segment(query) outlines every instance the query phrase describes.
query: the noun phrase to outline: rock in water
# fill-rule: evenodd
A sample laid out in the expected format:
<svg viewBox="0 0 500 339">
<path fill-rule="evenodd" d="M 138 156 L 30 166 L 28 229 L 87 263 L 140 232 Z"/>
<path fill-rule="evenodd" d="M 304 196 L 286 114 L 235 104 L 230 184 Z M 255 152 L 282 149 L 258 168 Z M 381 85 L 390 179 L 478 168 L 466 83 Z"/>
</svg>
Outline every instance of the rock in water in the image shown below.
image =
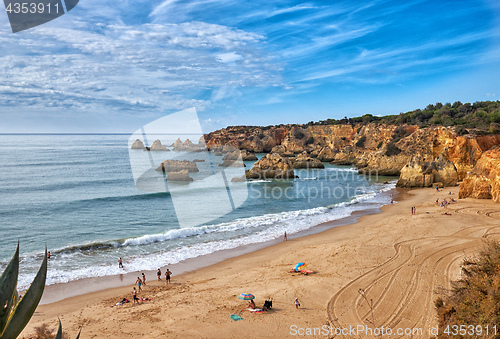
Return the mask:
<svg viewBox="0 0 500 339">
<path fill-rule="evenodd" d="M 236 150 L 226 153 L 227 154 L 223 157 L 223 161 L 230 160 L 234 161 L 240 159 L 244 161 L 252 161 L 257 160 L 257 159 L 256 155 L 245 150 Z"/>
<path fill-rule="evenodd" d="M 245 176 L 237 177 L 233 177 L 231 180 L 231 182 L 245 182 L 246 180 L 246 176 L 244 175 Z"/>
<path fill-rule="evenodd" d="M 189 175 L 189 171 L 186 169 L 182 170 L 173 172 L 168 172 L 166 180 L 169 181 L 193 181 L 193 177 L 192 179 Z"/>
<path fill-rule="evenodd" d="M 324 164 L 318 159 L 309 157 L 307 153 L 303 151 L 303 153 L 297 156 L 297 158 L 291 158 L 290 161 L 292 162 L 294 169 L 322 169 L 324 168 Z"/>
<path fill-rule="evenodd" d="M 226 160 L 221 164 L 219 164 L 219 166 L 224 167 L 246 167 L 246 166 L 242 161 L 232 160 Z"/>
<path fill-rule="evenodd" d="M 290 160 L 278 154 L 268 154 L 255 163 L 253 168 L 245 172 L 247 179 L 272 179 L 285 179 L 296 178 L 293 170 L 293 166 Z"/>
<path fill-rule="evenodd" d="M 131 149 L 145 149 L 144 143 L 139 139 L 136 139 L 133 144 L 132 143 Z"/>
<path fill-rule="evenodd" d="M 152 151 L 169 151 L 169 149 L 163 145 L 159 139 L 156 139 L 153 143 L 150 149 Z"/>
<path fill-rule="evenodd" d="M 159 167 L 155 170 L 159 171 L 172 172 L 177 172 L 183 170 L 188 170 L 188 172 L 199 172 L 199 170 L 195 162 L 190 161 L 186 160 L 178 161 L 180 160 L 165 160 L 165 161 L 161 163 Z"/>
<path fill-rule="evenodd" d="M 500 147 L 496 146 L 491 149 L 483 153 L 472 170 L 462 182 L 459 189 L 459 198 L 472 197 L 482 199 L 492 199 L 496 202 L 500 202 Z"/>
</svg>

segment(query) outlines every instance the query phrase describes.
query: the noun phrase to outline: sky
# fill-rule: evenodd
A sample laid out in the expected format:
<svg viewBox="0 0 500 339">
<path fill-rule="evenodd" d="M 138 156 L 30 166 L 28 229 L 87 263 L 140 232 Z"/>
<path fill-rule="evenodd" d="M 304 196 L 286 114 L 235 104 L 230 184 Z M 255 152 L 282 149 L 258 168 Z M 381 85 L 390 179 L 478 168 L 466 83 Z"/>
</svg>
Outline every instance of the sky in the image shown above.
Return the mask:
<svg viewBox="0 0 500 339">
<path fill-rule="evenodd" d="M 12 33 L 6 12 L 0 7 L 0 133 L 131 133 L 151 121 L 187 108 L 196 108 L 205 133 L 231 125 L 265 125 L 285 123 L 303 123 L 347 116 L 398 114 L 439 102 L 500 100 L 500 4 L 497 0 L 329 1 L 139 0 L 81 0 L 74 9 L 51 22 L 17 33 Z"/>
</svg>

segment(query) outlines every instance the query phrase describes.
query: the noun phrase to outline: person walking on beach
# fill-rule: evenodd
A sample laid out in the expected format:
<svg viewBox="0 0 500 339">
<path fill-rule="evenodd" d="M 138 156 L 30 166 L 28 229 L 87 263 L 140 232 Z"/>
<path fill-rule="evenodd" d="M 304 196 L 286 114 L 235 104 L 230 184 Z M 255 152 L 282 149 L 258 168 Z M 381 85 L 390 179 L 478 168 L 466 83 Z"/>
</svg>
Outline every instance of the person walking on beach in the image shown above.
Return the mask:
<svg viewBox="0 0 500 339">
<path fill-rule="evenodd" d="M 157 273 L 158 282 L 159 281 L 161 281 L 161 272 L 160 268 L 158 268 Z"/>
<path fill-rule="evenodd" d="M 146 278 L 144 273 L 142 273 L 142 282 L 145 287 L 146 285 Z"/>
<path fill-rule="evenodd" d="M 123 264 L 121 256 L 118 261 L 119 267 L 119 268 L 123 268 Z"/>
<path fill-rule="evenodd" d="M 138 290 L 141 291 L 142 291 L 141 284 L 142 286 L 142 282 L 140 278 L 138 276 L 136 282 L 136 283 L 138 286 Z"/>
<path fill-rule="evenodd" d="M 283 241 L 287 241 L 287 234 L 285 230 L 284 235 Z"/>
<path fill-rule="evenodd" d="M 47 258 L 50 259 L 51 257 L 50 250 L 47 254 Z"/>
<path fill-rule="evenodd" d="M 137 301 L 137 304 L 139 300 L 137 296 L 137 291 L 135 287 L 133 287 L 133 302 L 136 303 Z"/>
<path fill-rule="evenodd" d="M 170 278 L 172 274 L 172 273 L 167 267 L 166 273 L 165 271 L 166 281 L 166 285 L 169 284 L 170 284 Z"/>
<path fill-rule="evenodd" d="M 300 301 L 297 299 L 299 298 L 295 298 L 295 299 L 294 303 L 296 308 L 297 310 L 300 306 Z"/>
</svg>

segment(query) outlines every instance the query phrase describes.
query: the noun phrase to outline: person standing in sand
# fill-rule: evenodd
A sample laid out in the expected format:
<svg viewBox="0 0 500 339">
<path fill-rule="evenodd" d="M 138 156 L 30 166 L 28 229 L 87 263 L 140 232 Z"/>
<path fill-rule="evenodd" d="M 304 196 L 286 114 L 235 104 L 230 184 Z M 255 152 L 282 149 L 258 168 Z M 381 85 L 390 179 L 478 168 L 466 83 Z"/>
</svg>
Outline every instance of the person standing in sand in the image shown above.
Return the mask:
<svg viewBox="0 0 500 339">
<path fill-rule="evenodd" d="M 287 241 L 287 234 L 285 230 L 284 235 L 283 241 Z"/>
<path fill-rule="evenodd" d="M 300 300 L 299 302 L 298 298 L 295 298 L 294 302 L 296 309 L 298 309 L 300 305 Z"/>
<path fill-rule="evenodd" d="M 121 256 L 118 261 L 119 267 L 119 268 L 123 268 L 123 264 Z"/>
<path fill-rule="evenodd" d="M 133 287 L 133 302 L 136 303 L 137 301 L 137 304 L 139 300 L 137 296 L 137 291 L 135 287 Z"/>
<path fill-rule="evenodd" d="M 166 273 L 165 271 L 166 280 L 166 284 L 170 284 L 170 278 L 172 274 L 172 273 L 167 267 Z"/>
<path fill-rule="evenodd" d="M 142 273 L 142 282 L 145 287 L 146 285 L 146 278 L 144 273 Z"/>
<path fill-rule="evenodd" d="M 142 286 L 142 282 L 140 278 L 138 276 L 136 282 L 136 283 L 138 286 L 138 290 L 141 291 L 142 291 L 141 284 Z"/>
<path fill-rule="evenodd" d="M 157 273 L 158 282 L 159 281 L 161 281 L 161 272 L 160 268 L 158 268 Z"/>
</svg>

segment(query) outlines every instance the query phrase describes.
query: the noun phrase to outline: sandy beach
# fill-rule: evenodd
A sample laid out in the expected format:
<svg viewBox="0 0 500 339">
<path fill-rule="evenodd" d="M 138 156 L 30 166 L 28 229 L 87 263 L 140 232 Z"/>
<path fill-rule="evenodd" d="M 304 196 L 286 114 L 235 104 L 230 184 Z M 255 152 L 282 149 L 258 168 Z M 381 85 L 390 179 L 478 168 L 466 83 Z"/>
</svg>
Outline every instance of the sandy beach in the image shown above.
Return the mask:
<svg viewBox="0 0 500 339">
<path fill-rule="evenodd" d="M 500 239 L 500 207 L 490 200 L 458 199 L 458 187 L 444 189 L 439 192 L 431 188 L 413 190 L 406 193 L 395 204 L 384 206 L 381 213 L 361 217 L 358 222 L 283 242 L 179 275 L 173 268 L 172 285 L 165 286 L 164 275 L 161 282 L 156 281 L 156 273 L 148 272 L 148 283 L 138 297 L 152 299 L 138 304 L 128 303 L 121 306 L 112 306 L 125 297 L 131 300 L 134 277 L 124 277 L 124 286 L 92 292 L 39 306 L 23 334 L 26 338 L 42 322 L 55 329 L 59 316 L 66 332 L 73 338 L 82 326 L 82 338 L 162 338 L 175 335 L 184 338 L 249 338 L 262 337 L 277 338 L 309 334 L 313 337 L 332 337 L 335 331 L 345 331 L 337 337 L 353 338 L 370 337 L 364 332 L 346 332 L 351 327 L 391 328 L 394 333 L 388 337 L 406 337 L 395 333 L 397 329 L 421 329 L 422 337 L 430 337 L 429 326 L 437 326 L 433 302 L 460 274 L 459 265 L 463 258 L 474 254 L 483 248 L 485 239 Z M 246 302 L 238 299 L 238 295 L 245 292 L 255 294 L 257 307 L 261 307 L 267 297 L 273 298 L 273 308 L 267 313 L 252 313 L 246 309 Z M 296 263 L 305 261 L 314 274 L 305 275 L 288 272 Z M 437 205 L 435 201 L 453 197 L 457 202 L 444 208 Z M 232 321 L 230 314 L 239 314 L 244 320 Z M 300 299 L 301 307 L 295 309 L 294 298 Z M 85 285 L 95 284 L 97 279 L 90 279 Z M 411 206 L 416 206 L 416 215 L 411 214 Z"/>
</svg>

